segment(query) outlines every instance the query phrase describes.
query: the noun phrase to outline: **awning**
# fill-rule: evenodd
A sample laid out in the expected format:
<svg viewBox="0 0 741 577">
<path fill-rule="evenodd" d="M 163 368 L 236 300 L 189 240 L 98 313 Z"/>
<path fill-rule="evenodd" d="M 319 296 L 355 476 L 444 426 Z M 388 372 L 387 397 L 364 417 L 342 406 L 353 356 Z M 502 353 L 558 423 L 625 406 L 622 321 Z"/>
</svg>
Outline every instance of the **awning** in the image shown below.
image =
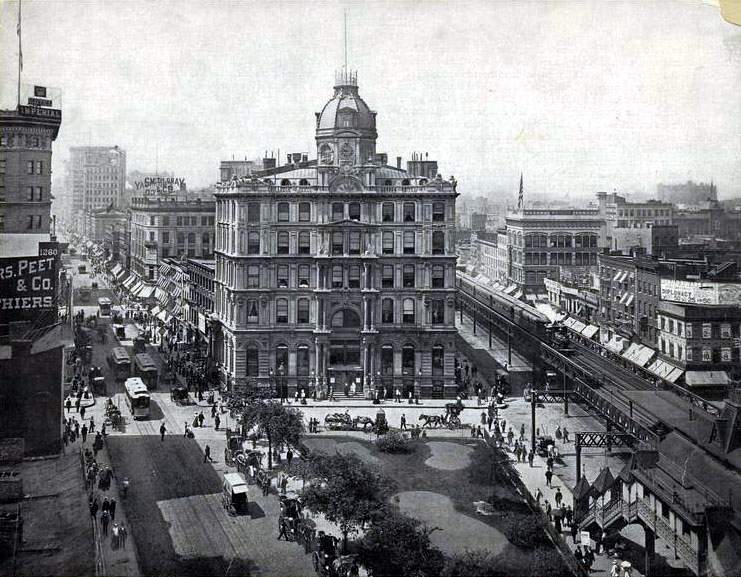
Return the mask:
<svg viewBox="0 0 741 577">
<path fill-rule="evenodd" d="M 517 286 L 516 284 L 512 284 L 505 288 L 503 292 L 506 294 L 510 295 L 516 291 L 517 290 Z"/>
<path fill-rule="evenodd" d="M 614 281 L 612 282 L 617 282 L 621 275 L 621 271 L 617 271 L 615 275 L 612 280 Z"/>
<path fill-rule="evenodd" d="M 128 287 L 130 291 L 132 294 L 136 294 L 138 290 L 140 290 L 143 286 L 143 284 L 141 280 L 137 280 L 134 284 L 129 287 Z"/>
<path fill-rule="evenodd" d="M 725 371 L 687 371 L 685 374 L 685 382 L 688 386 L 697 387 L 717 386 L 721 387 L 730 385 L 731 381 L 728 375 Z"/>
<path fill-rule="evenodd" d="M 675 368 L 666 378 L 666 380 L 672 383 L 674 383 L 681 377 L 684 372 L 683 370 L 679 368 Z"/>
<path fill-rule="evenodd" d="M 581 332 L 582 335 L 589 339 L 593 338 L 598 331 L 599 331 L 599 327 L 594 325 L 589 324 L 585 326 L 585 327 Z"/>
<path fill-rule="evenodd" d="M 630 307 L 632 304 L 634 299 L 634 295 L 630 293 L 629 297 L 625 303 L 626 308 L 627 307 Z"/>
<path fill-rule="evenodd" d="M 120 273 L 124 272 L 123 268 L 119 263 L 115 264 L 111 270 L 111 274 L 115 275 L 114 276 L 114 277 L 118 277 Z"/>
<path fill-rule="evenodd" d="M 181 313 L 182 308 L 179 306 L 175 306 L 172 312 L 172 315 L 178 318 Z"/>
<path fill-rule="evenodd" d="M 516 299 L 520 299 L 523 295 L 523 291 L 522 290 L 518 290 L 511 296 Z"/>
<path fill-rule="evenodd" d="M 606 348 L 614 353 L 619 354 L 622 352 L 626 345 L 627 341 L 620 337 L 613 336 L 606 344 Z"/>
<path fill-rule="evenodd" d="M 528 300 L 534 302 L 536 301 L 537 297 L 537 295 L 531 293 L 526 295 L 526 300 Z"/>
<path fill-rule="evenodd" d="M 142 287 L 136 295 L 139 298 L 143 299 L 147 299 L 151 297 L 154 292 L 155 287 L 151 285 L 143 284 Z"/>
<path fill-rule="evenodd" d="M 155 317 L 159 314 L 161 310 L 158 304 L 151 310 L 151 315 Z"/>
<path fill-rule="evenodd" d="M 562 324 L 567 327 L 570 328 L 571 328 L 573 324 L 575 319 L 574 319 L 571 317 L 567 317 L 562 320 Z"/>
<path fill-rule="evenodd" d="M 134 275 L 129 275 L 126 279 L 122 281 L 123 286 L 128 290 L 132 286 L 137 282 L 137 277 L 133 276 Z"/>
<path fill-rule="evenodd" d="M 158 286 L 155 290 L 155 294 L 156 298 L 160 301 L 163 301 L 167 299 L 167 294 L 164 290 L 159 287 Z"/>
<path fill-rule="evenodd" d="M 544 301 L 549 301 L 549 297 L 548 294 L 545 294 L 541 293 L 537 295 L 537 300 Z"/>
<path fill-rule="evenodd" d="M 156 315 L 158 319 L 162 320 L 161 321 L 166 323 L 169 316 L 168 312 L 166 310 L 162 310 Z"/>
<path fill-rule="evenodd" d="M 678 370 L 675 366 L 661 359 L 657 359 L 648 366 L 648 371 L 663 379 L 667 379 L 673 371 Z"/>
<path fill-rule="evenodd" d="M 181 288 L 177 287 L 176 286 L 172 292 L 172 294 L 175 298 L 179 298 L 180 297 L 182 293 Z"/>
<path fill-rule="evenodd" d="M 585 324 L 578 320 L 574 319 L 574 321 L 570 328 L 575 332 L 580 333 L 581 333 L 586 326 Z"/>
<path fill-rule="evenodd" d="M 638 366 L 643 367 L 652 359 L 655 354 L 655 350 L 645 346 L 639 344 L 639 350 L 636 357 L 635 362 Z"/>
</svg>

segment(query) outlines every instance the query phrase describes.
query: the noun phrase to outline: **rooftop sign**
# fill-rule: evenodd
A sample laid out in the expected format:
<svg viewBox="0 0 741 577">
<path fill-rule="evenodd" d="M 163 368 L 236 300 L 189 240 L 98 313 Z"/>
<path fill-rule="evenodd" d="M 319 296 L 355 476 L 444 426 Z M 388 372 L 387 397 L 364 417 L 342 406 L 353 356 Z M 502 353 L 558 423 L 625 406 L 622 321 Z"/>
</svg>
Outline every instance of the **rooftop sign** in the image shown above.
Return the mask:
<svg viewBox="0 0 741 577">
<path fill-rule="evenodd" d="M 704 305 L 741 305 L 741 283 L 722 283 L 702 281 L 682 281 L 667 279 L 661 279 L 661 300 L 682 303 Z"/>
<path fill-rule="evenodd" d="M 135 191 L 142 193 L 146 196 L 163 195 L 169 195 L 186 189 L 185 178 L 167 177 L 146 177 L 144 180 L 134 181 Z"/>
</svg>

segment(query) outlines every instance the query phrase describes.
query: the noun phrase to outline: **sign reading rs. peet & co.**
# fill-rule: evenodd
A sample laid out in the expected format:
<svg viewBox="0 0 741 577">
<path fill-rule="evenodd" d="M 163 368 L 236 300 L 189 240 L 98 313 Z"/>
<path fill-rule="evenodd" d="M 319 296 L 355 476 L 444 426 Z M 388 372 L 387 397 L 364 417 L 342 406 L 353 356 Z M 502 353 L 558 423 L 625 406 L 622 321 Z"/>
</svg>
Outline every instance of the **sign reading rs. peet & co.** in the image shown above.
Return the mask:
<svg viewBox="0 0 741 577">
<path fill-rule="evenodd" d="M 56 262 L 56 256 L 33 256 L 28 257 L 4 258 L 0 259 L 0 315 L 9 322 L 27 319 L 30 313 L 36 314 L 44 309 L 54 309 L 56 305 L 55 298 L 57 269 Z"/>
</svg>

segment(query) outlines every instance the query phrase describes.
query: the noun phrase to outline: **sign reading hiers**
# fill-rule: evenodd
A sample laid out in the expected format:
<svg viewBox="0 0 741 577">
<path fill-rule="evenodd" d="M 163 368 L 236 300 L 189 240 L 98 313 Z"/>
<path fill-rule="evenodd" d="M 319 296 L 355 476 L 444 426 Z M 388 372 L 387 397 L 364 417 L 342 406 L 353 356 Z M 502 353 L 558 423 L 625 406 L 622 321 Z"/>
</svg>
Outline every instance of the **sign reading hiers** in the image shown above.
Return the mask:
<svg viewBox="0 0 741 577">
<path fill-rule="evenodd" d="M 0 315 L 9 322 L 31 318 L 46 309 L 55 309 L 56 273 L 56 256 L 34 256 L 30 257 L 4 258 L 0 259 Z"/>
</svg>

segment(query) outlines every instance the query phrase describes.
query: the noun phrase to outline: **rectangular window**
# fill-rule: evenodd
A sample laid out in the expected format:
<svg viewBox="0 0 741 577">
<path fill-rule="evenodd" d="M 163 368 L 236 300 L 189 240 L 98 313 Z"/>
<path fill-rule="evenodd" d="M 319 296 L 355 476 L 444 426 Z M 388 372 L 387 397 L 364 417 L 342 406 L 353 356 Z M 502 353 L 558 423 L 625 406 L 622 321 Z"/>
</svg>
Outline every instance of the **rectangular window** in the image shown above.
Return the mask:
<svg viewBox="0 0 741 577">
<path fill-rule="evenodd" d="M 309 299 L 299 299 L 297 309 L 297 323 L 309 323 Z"/>
<path fill-rule="evenodd" d="M 37 215 L 36 218 L 36 227 L 37 229 L 41 229 L 42 225 L 42 215 Z"/>
<path fill-rule="evenodd" d="M 440 265 L 432 266 L 432 288 L 444 288 L 445 284 L 445 271 L 444 267 Z"/>
<path fill-rule="evenodd" d="M 404 288 L 415 288 L 415 269 L 414 265 L 404 265 L 403 269 L 403 273 L 402 284 Z"/>
<path fill-rule="evenodd" d="M 276 322 L 280 324 L 288 324 L 288 303 L 287 299 L 278 299 L 276 303 Z"/>
<path fill-rule="evenodd" d="M 34 199 L 34 189 L 32 186 L 28 186 L 27 189 L 27 200 L 29 201 L 33 201 Z"/>
<path fill-rule="evenodd" d="M 247 324 L 259 324 L 259 317 L 258 300 L 247 300 Z"/>
<path fill-rule="evenodd" d="M 279 202 L 278 205 L 278 222 L 289 222 L 289 203 L 285 202 Z"/>
<path fill-rule="evenodd" d="M 335 222 L 340 221 L 344 219 L 344 203 L 332 203 L 332 221 Z"/>
<path fill-rule="evenodd" d="M 432 301 L 431 314 L 431 320 L 433 325 L 440 324 L 444 324 L 444 304 L 445 304 L 443 299 L 435 299 Z"/>
<path fill-rule="evenodd" d="M 445 219 L 445 204 L 441 202 L 435 202 L 432 206 L 432 222 L 443 222 Z"/>
<path fill-rule="evenodd" d="M 170 240 L 169 233 L 168 231 L 163 231 L 162 234 L 162 240 L 163 244 L 169 244 Z"/>
<path fill-rule="evenodd" d="M 415 244 L 415 237 L 413 232 L 405 232 L 403 236 L 403 254 L 408 255 L 412 255 L 416 253 Z"/>
<path fill-rule="evenodd" d="M 28 216 L 27 225 L 27 229 L 33 229 L 33 218 L 35 218 L 31 215 L 32 216 Z"/>
<path fill-rule="evenodd" d="M 392 265 L 384 265 L 382 269 L 382 275 L 381 284 L 382 288 L 394 288 L 394 269 Z"/>
<path fill-rule="evenodd" d="M 260 222 L 260 203 L 252 202 L 247 204 L 247 221 L 253 223 Z"/>
<path fill-rule="evenodd" d="M 711 339 L 712 337 L 712 324 L 710 323 L 703 323 L 702 328 L 702 338 L 705 339 Z"/>
<path fill-rule="evenodd" d="M 382 304 L 382 323 L 388 324 L 394 322 L 394 301 L 390 298 L 384 298 Z"/>
<path fill-rule="evenodd" d="M 260 284 L 259 271 L 259 265 L 249 265 L 247 268 L 247 288 L 259 288 Z"/>
<path fill-rule="evenodd" d="M 28 175 L 29 174 L 30 175 L 34 173 L 34 162 L 32 161 L 27 161 L 26 166 L 26 170 Z"/>
<path fill-rule="evenodd" d="M 360 266 L 354 265 L 349 268 L 349 273 L 348 284 L 349 288 L 360 288 Z"/>
<path fill-rule="evenodd" d="M 288 282 L 289 270 L 287 265 L 279 265 L 277 268 L 277 284 L 278 288 L 288 288 Z"/>
<path fill-rule="evenodd" d="M 39 175 L 43 174 L 43 161 L 36 161 L 35 164 L 35 175 Z"/>
<path fill-rule="evenodd" d="M 202 216 L 201 219 L 201 226 L 207 226 L 208 218 L 207 216 Z"/>
<path fill-rule="evenodd" d="M 727 323 L 725 323 L 720 325 L 720 334 L 722 339 L 730 339 L 731 337 L 731 325 Z"/>
<path fill-rule="evenodd" d="M 688 339 L 692 339 L 693 337 L 693 325 L 689 323 L 686 323 L 685 328 L 686 338 Z"/>
<path fill-rule="evenodd" d="M 300 265 L 298 268 L 298 286 L 302 288 L 310 287 L 309 286 L 310 269 L 308 265 Z"/>
<path fill-rule="evenodd" d="M 150 242 L 154 242 L 155 240 L 155 232 L 153 231 L 149 231 L 149 240 Z"/>
<path fill-rule="evenodd" d="M 332 288 L 342 288 L 344 285 L 344 272 L 342 266 L 334 266 L 332 269 Z"/>
<path fill-rule="evenodd" d="M 386 255 L 390 255 L 394 254 L 394 237 L 392 232 L 384 232 L 382 239 L 382 254 Z"/>
<path fill-rule="evenodd" d="M 162 216 L 162 226 L 169 226 L 170 222 L 169 221 L 169 216 Z"/>
<path fill-rule="evenodd" d="M 403 222 L 415 222 L 416 218 L 415 209 L 415 203 L 403 203 Z"/>
<path fill-rule="evenodd" d="M 361 216 L 361 212 L 360 203 L 354 202 L 348 205 L 348 216 L 350 220 L 360 221 Z"/>
<path fill-rule="evenodd" d="M 309 222 L 311 218 L 311 204 L 308 202 L 300 202 L 299 205 L 299 222 Z"/>
<path fill-rule="evenodd" d="M 340 255 L 344 253 L 344 241 L 342 232 L 332 232 L 331 253 L 334 255 Z"/>
<path fill-rule="evenodd" d="M 360 232 L 351 232 L 349 240 L 349 254 L 354 255 L 360 255 Z"/>
<path fill-rule="evenodd" d="M 182 232 L 178 232 L 177 235 L 177 244 L 180 245 L 184 245 L 185 243 L 185 233 Z"/>
<path fill-rule="evenodd" d="M 5 159 L 1 159 L 0 162 L 0 174 L 5 174 L 6 170 L 6 161 Z"/>
<path fill-rule="evenodd" d="M 176 219 L 176 225 L 178 226 L 182 226 L 183 224 L 183 220 L 181 216 L 178 216 Z"/>
<path fill-rule="evenodd" d="M 384 202 L 382 205 L 382 222 L 394 222 L 394 204 L 390 202 Z"/>
<path fill-rule="evenodd" d="M 732 358 L 732 354 L 731 349 L 730 347 L 722 347 L 721 350 L 721 362 L 731 362 Z"/>
<path fill-rule="evenodd" d="M 704 347 L 702 350 L 702 361 L 705 362 L 712 362 L 712 349 L 708 347 Z"/>
</svg>

